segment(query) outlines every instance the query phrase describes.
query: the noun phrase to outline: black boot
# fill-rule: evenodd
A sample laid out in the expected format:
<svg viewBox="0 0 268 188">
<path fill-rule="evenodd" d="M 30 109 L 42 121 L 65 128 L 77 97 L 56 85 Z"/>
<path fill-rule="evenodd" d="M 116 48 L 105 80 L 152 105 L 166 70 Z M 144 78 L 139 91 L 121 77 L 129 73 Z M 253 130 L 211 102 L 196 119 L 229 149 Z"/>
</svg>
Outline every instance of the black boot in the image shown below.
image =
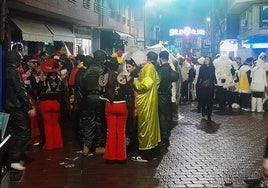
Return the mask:
<svg viewBox="0 0 268 188">
<path fill-rule="evenodd" d="M 205 115 L 205 110 L 206 109 L 202 108 L 202 117 L 205 117 L 206 113 Z"/>
</svg>

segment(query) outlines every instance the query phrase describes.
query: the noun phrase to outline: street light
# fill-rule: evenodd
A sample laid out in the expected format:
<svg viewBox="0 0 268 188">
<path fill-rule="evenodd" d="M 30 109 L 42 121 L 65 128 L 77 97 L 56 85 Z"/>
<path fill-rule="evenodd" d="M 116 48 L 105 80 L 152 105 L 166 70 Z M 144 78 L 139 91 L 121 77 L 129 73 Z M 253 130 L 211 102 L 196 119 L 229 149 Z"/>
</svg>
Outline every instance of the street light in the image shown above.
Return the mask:
<svg viewBox="0 0 268 188">
<path fill-rule="evenodd" d="M 209 17 L 207 17 L 206 20 L 207 23 L 210 23 L 211 22 L 211 18 Z"/>
</svg>

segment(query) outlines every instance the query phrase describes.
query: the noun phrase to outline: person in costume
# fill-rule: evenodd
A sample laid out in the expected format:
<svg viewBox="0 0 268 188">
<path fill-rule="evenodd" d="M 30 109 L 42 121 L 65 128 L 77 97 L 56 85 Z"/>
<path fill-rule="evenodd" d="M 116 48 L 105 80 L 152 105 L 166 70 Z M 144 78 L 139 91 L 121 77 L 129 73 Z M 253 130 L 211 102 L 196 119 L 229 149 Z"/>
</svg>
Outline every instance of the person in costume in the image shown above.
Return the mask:
<svg viewBox="0 0 268 188">
<path fill-rule="evenodd" d="M 160 78 L 160 85 L 158 89 L 158 102 L 159 118 L 160 122 L 161 138 L 161 145 L 168 147 L 170 144 L 169 140 L 172 123 L 172 107 L 171 109 L 172 103 L 171 99 L 172 93 L 172 83 L 177 81 L 179 78 L 179 73 L 173 70 L 172 69 L 168 61 L 169 59 L 169 53 L 166 51 L 161 51 L 159 54 L 160 65 L 157 70 L 158 74 Z"/>
<path fill-rule="evenodd" d="M 263 54 L 260 54 L 258 58 L 254 64 L 254 66 L 252 69 L 250 76 L 252 81 L 251 82 L 250 88 L 252 93 L 251 102 L 251 111 L 254 112 L 265 112 L 263 108 L 263 99 L 265 91 L 265 89 L 267 86 L 266 72 L 263 67 L 265 62 L 261 59 L 261 55 Z"/>
<path fill-rule="evenodd" d="M 125 144 L 126 138 L 125 134 L 126 132 L 126 124 L 128 113 L 126 100 L 126 96 L 128 96 L 131 91 L 131 87 L 127 79 L 126 75 L 121 75 L 118 71 L 119 65 L 116 57 L 111 57 L 113 58 L 107 60 L 106 65 L 108 69 L 104 76 L 99 77 L 107 80 L 100 80 L 100 85 L 103 91 L 104 91 L 103 96 L 106 99 L 105 114 L 107 122 L 107 136 L 105 148 L 104 159 L 108 162 L 126 162 L 127 157 L 126 152 L 126 142 Z"/>
<path fill-rule="evenodd" d="M 39 64 L 38 60 L 33 57 L 35 56 L 29 55 L 24 57 L 24 61 L 26 61 L 25 71 L 30 73 L 28 77 L 25 78 L 24 83 L 26 87 L 26 90 L 30 97 L 30 100 L 33 106 L 37 109 L 38 109 L 37 96 L 38 98 L 38 86 L 39 78 L 38 74 L 39 74 L 38 70 Z M 41 129 L 40 120 L 39 114 L 37 112 L 36 116 L 30 118 L 31 124 L 31 140 L 27 143 L 30 145 L 38 145 L 41 143 L 43 143 L 43 134 Z"/>
<path fill-rule="evenodd" d="M 157 151 L 158 146 L 161 141 L 160 128 L 158 112 L 158 88 L 160 83 L 160 79 L 153 64 L 157 62 L 156 61 L 158 56 L 155 52 L 148 52 L 147 56 L 147 60 L 140 72 L 138 80 L 134 82 L 134 88 L 137 93 L 137 102 L 138 124 L 139 151 L 139 155 L 132 157 L 132 161 L 143 162 L 147 162 L 151 160 L 157 156 Z"/>
<path fill-rule="evenodd" d="M 131 87 L 131 90 L 128 95 L 127 98 L 128 115 L 126 127 L 127 145 L 127 153 L 134 153 L 138 151 L 138 139 L 137 122 L 137 118 L 136 99 L 136 94 L 134 90 L 133 85 L 134 79 L 137 79 L 138 77 L 139 72 L 140 68 L 138 66 L 132 58 L 128 59 L 130 60 L 125 60 L 126 68 L 128 75 L 127 74 L 128 81 Z"/>
<path fill-rule="evenodd" d="M 218 58 L 214 59 L 213 64 L 215 68 L 215 73 L 217 81 L 217 83 L 215 91 L 216 101 L 219 105 L 220 110 L 224 110 L 229 102 L 228 99 L 230 95 L 229 89 L 231 84 L 232 82 L 233 84 L 233 78 L 231 73 L 232 65 L 233 64 L 229 57 L 226 55 L 220 55 Z"/>
<path fill-rule="evenodd" d="M 39 108 L 43 123 L 45 135 L 45 144 L 44 148 L 48 150 L 58 149 L 63 147 L 63 142 L 61 130 L 59 123 L 61 108 L 60 103 L 61 99 L 61 95 L 63 84 L 61 78 L 59 74 L 60 68 L 59 63 L 53 59 L 49 59 L 41 63 L 40 67 L 44 74 L 38 84 L 38 89 L 39 93 L 38 95 L 40 103 Z"/>
<path fill-rule="evenodd" d="M 191 68 L 191 57 L 186 57 L 184 61 L 182 62 L 181 67 L 182 82 L 181 89 L 181 100 L 180 98 L 181 103 L 188 103 L 189 97 L 189 72 Z"/>
<path fill-rule="evenodd" d="M 105 148 L 105 142 L 106 128 L 102 123 L 101 117 L 103 112 L 100 97 L 101 93 L 99 85 L 99 77 L 104 73 L 105 69 L 105 62 L 107 58 L 106 52 L 102 50 L 97 50 L 93 53 L 94 57 L 91 64 L 89 68 L 85 71 L 81 77 L 79 83 L 78 81 L 78 86 L 80 89 L 81 94 L 80 95 L 81 99 L 76 99 L 81 102 L 80 109 L 80 126 L 82 137 L 82 142 L 83 146 L 82 153 L 85 155 L 92 155 L 94 151 L 98 154 L 104 154 Z"/>
<path fill-rule="evenodd" d="M 6 64 L 5 75 L 4 80 L 5 78 L 4 103 L 4 108 L 6 112 L 10 114 L 10 115 L 7 127 L 7 133 L 11 135 L 9 142 L 8 149 L 8 159 L 10 163 L 10 168 L 17 170 L 24 170 L 27 168 L 21 163 L 22 159 L 22 156 L 25 150 L 31 134 L 30 129 L 30 117 L 37 115 L 35 110 L 30 102 L 29 97 L 26 91 L 21 75 L 17 69 L 19 67 L 21 58 L 20 54 L 15 50 L 13 50 L 6 53 L 4 57 L 4 61 Z"/>
<path fill-rule="evenodd" d="M 253 62 L 253 58 L 251 57 L 250 57 L 246 59 L 242 66 L 238 69 L 237 74 L 239 82 L 238 87 L 238 91 L 240 94 L 240 102 L 239 104 L 241 109 L 245 111 L 251 111 L 251 90 L 250 88 L 251 80 L 250 76 Z"/>
<path fill-rule="evenodd" d="M 73 94 L 74 92 L 73 111 L 73 119 L 75 132 L 76 134 L 75 135 L 80 145 L 83 146 L 81 129 L 80 128 L 80 120 L 81 108 L 83 105 L 83 94 L 81 89 L 81 85 L 83 85 L 83 76 L 87 69 L 89 67 L 93 60 L 93 57 L 89 56 L 86 56 L 79 54 L 76 57 L 76 59 L 78 63 L 78 70 L 76 74 L 74 76 L 74 87 Z"/>
</svg>

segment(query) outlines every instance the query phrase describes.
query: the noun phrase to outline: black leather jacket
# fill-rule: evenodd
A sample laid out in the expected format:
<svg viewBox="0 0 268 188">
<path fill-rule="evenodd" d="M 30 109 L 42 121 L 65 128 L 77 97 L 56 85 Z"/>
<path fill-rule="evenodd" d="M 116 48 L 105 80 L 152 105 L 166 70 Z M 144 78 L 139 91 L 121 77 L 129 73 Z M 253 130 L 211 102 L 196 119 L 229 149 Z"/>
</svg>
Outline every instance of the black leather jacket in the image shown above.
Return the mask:
<svg viewBox="0 0 268 188">
<path fill-rule="evenodd" d="M 17 68 L 11 65 L 6 68 L 5 77 L 5 109 L 9 111 L 9 110 L 16 109 L 23 109 L 27 111 L 27 112 L 31 109 L 33 108 L 29 100 L 29 97 L 27 93 L 22 79 L 20 73 L 15 69 Z"/>
</svg>

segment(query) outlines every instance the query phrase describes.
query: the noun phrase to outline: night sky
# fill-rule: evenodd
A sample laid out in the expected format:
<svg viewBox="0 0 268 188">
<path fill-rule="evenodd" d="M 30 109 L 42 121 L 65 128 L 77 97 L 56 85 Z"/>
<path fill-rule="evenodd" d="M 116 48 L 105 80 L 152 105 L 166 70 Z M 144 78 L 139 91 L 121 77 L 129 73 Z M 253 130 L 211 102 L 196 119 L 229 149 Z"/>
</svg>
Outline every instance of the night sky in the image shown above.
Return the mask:
<svg viewBox="0 0 268 188">
<path fill-rule="evenodd" d="M 180 28 L 185 26 L 198 27 L 203 27 L 206 23 L 206 17 L 210 16 L 210 9 L 211 1 L 214 1 L 212 0 L 150 0 L 153 1 L 153 2 L 150 7 L 147 7 L 148 12 L 152 15 L 155 15 L 152 17 L 156 17 L 156 19 L 160 19 L 165 23 L 171 27 L 175 27 Z"/>
</svg>

